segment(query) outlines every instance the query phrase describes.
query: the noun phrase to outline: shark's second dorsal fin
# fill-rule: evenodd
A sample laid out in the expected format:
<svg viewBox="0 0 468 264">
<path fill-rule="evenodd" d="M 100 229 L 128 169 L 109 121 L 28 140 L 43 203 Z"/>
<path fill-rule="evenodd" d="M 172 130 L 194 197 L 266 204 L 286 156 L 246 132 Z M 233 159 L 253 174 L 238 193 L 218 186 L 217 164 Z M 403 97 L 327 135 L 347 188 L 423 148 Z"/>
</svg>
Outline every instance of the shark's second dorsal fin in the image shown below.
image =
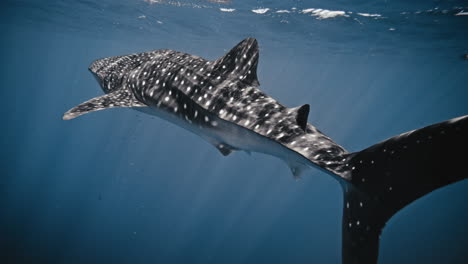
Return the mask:
<svg viewBox="0 0 468 264">
<path fill-rule="evenodd" d="M 98 97 L 89 100 L 71 109 L 64 114 L 63 117 L 64 120 L 69 120 L 75 118 L 79 116 L 87 113 L 114 107 L 144 107 L 148 106 L 144 104 L 135 99 L 133 94 L 127 90 L 120 90 Z"/>
<path fill-rule="evenodd" d="M 296 116 L 295 116 L 297 124 L 303 131 L 306 131 L 308 117 L 310 109 L 310 105 L 308 104 L 304 104 L 304 105 L 292 109 L 292 110 Z"/>
<path fill-rule="evenodd" d="M 214 62 L 213 71 L 224 74 L 234 74 L 236 78 L 250 85 L 258 86 L 259 84 L 257 77 L 257 69 L 259 53 L 258 44 L 255 38 L 247 38 L 242 41 L 233 48 L 226 54 L 222 57 L 218 59 Z"/>
</svg>

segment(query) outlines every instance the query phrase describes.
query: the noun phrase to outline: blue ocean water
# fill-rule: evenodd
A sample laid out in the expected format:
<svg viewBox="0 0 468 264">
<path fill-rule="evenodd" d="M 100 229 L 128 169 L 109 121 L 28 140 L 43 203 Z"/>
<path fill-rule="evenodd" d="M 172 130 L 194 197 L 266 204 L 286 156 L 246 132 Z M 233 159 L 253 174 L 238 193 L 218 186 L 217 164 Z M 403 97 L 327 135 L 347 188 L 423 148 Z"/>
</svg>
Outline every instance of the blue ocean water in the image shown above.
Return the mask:
<svg viewBox="0 0 468 264">
<path fill-rule="evenodd" d="M 254 153 L 250 156 L 240 152 L 224 157 L 214 148 L 196 136 L 166 121 L 128 109 L 113 109 L 89 114 L 71 121 L 62 121 L 62 114 L 74 106 L 103 92 L 87 68 L 92 61 L 99 58 L 166 48 L 215 59 L 246 37 L 256 37 L 260 46 L 259 78 L 261 89 L 287 106 L 312 105 L 308 121 L 350 151 L 357 151 L 397 134 L 468 113 L 468 61 L 461 57 L 468 52 L 468 16 L 461 14 L 468 9 L 466 1 L 341 1 L 246 1 L 72 0 L 3 0 L 0 5 L 0 25 L 2 30 L 0 76 L 3 125 L 1 143 L 0 214 L 0 254 L 2 263 L 341 263 L 341 222 L 343 197 L 340 185 L 323 171 L 311 170 L 296 183 L 285 163 L 275 158 Z M 468 193 L 466 180 L 431 193 L 402 210 L 388 222 L 381 236 L 379 263 L 465 263 L 468 259 Z"/>
</svg>

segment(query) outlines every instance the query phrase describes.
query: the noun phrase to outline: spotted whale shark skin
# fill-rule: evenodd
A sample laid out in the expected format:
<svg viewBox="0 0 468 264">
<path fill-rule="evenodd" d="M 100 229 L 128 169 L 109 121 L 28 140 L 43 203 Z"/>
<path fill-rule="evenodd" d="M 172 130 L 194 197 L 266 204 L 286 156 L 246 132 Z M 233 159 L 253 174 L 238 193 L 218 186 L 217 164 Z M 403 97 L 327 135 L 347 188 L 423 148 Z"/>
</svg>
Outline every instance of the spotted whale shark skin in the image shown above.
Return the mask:
<svg viewBox="0 0 468 264">
<path fill-rule="evenodd" d="M 309 167 L 319 168 L 339 181 L 344 191 L 343 226 L 343 263 L 377 263 L 379 238 L 382 229 L 391 216 L 415 200 L 441 187 L 468 178 L 466 172 L 468 141 L 468 116 L 464 116 L 399 135 L 357 152 L 348 152 L 308 122 L 309 104 L 290 109 L 262 92 L 256 75 L 259 55 L 257 40 L 246 38 L 225 55 L 214 61 L 172 50 L 158 50 L 136 54 L 104 58 L 93 62 L 89 68 L 98 81 L 105 94 L 85 102 L 64 113 L 63 119 L 68 120 L 90 112 L 117 107 L 127 107 L 166 119 L 196 134 L 214 146 L 225 156 L 239 150 L 259 152 L 278 157 L 289 165 L 293 174 L 297 178 Z"/>
<path fill-rule="evenodd" d="M 162 117 L 199 135 L 219 149 L 224 156 L 235 150 L 255 151 L 278 156 L 290 165 L 294 174 L 297 178 L 304 169 L 312 164 L 336 174 L 345 176 L 346 172 L 343 165 L 345 150 L 319 131 L 312 125 L 307 123 L 309 105 L 292 108 L 287 108 L 258 89 L 259 84 L 256 74 L 259 54 L 257 40 L 249 38 L 241 42 L 224 56 L 215 61 L 211 61 L 195 56 L 171 50 L 158 50 L 137 54 L 106 58 L 93 62 L 89 69 L 96 77 L 106 95 L 92 99 L 66 112 L 63 118 L 67 120 L 89 112 L 115 107 L 134 107 L 146 112 Z"/>
</svg>

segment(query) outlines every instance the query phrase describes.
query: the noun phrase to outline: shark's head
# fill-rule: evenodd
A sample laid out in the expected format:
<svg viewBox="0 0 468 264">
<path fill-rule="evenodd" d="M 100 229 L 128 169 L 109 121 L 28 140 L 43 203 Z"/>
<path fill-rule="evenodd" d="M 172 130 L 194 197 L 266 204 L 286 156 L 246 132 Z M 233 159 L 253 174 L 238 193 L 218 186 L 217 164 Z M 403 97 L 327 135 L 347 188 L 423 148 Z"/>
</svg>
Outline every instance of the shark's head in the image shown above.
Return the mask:
<svg viewBox="0 0 468 264">
<path fill-rule="evenodd" d="M 89 70 L 100 84 L 102 85 L 102 82 L 109 73 L 113 71 L 112 70 L 109 66 L 111 66 L 107 63 L 106 63 L 104 59 L 100 59 L 102 60 L 97 60 L 92 63 L 88 68 Z"/>
<path fill-rule="evenodd" d="M 111 77 L 113 69 L 112 64 L 106 63 L 104 59 L 102 60 L 97 60 L 92 63 L 88 68 L 100 85 L 102 89 L 105 93 L 109 93 L 117 89 L 116 85 L 112 83 L 112 79 Z"/>
<path fill-rule="evenodd" d="M 134 55 L 111 57 L 100 59 L 95 61 L 87 68 L 91 71 L 103 90 L 106 94 L 113 92 L 122 88 L 124 80 L 128 73 L 128 69 L 132 69 L 138 67 L 141 63 L 141 61 L 132 59 Z"/>
</svg>

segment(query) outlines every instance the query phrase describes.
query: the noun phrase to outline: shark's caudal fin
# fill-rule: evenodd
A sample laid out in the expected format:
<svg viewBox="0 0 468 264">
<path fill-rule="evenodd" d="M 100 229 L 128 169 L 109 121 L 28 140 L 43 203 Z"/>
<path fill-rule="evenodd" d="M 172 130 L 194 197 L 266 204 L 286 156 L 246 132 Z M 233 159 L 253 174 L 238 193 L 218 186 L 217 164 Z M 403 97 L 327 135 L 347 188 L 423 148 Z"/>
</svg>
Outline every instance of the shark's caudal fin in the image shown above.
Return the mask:
<svg viewBox="0 0 468 264">
<path fill-rule="evenodd" d="M 373 264 L 377 263 L 378 256 L 379 242 L 381 231 L 388 219 L 385 212 L 386 208 L 379 201 L 353 187 L 353 185 L 343 185 L 344 193 L 342 227 L 342 264 Z"/>
<path fill-rule="evenodd" d="M 64 114 L 63 117 L 64 120 L 69 120 L 77 117 L 84 114 L 105 109 L 117 107 L 146 107 L 146 105 L 136 100 L 131 92 L 127 90 L 117 90 L 117 91 L 98 97 L 89 100 L 71 109 Z"/>
<path fill-rule="evenodd" d="M 465 151 L 468 147 L 468 116 L 463 116 L 394 137 L 356 153 L 351 154 L 348 161 L 352 172 L 350 180 L 342 182 L 344 193 L 343 226 L 343 263 L 377 263 L 379 236 L 386 222 L 401 209 L 415 200 L 437 189 L 447 185 L 468 178 L 466 167 L 468 159 Z"/>
</svg>

